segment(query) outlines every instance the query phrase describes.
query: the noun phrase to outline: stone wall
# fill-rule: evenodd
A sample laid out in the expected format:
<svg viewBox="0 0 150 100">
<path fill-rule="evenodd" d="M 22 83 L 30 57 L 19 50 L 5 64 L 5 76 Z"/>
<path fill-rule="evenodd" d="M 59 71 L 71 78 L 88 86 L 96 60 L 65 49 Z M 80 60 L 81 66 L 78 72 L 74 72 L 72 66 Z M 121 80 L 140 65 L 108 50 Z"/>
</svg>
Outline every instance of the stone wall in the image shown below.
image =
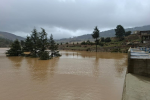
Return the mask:
<svg viewBox="0 0 150 100">
<path fill-rule="evenodd" d="M 131 73 L 144 76 L 150 77 L 150 59 L 129 59 L 128 62 L 128 73 Z"/>
</svg>

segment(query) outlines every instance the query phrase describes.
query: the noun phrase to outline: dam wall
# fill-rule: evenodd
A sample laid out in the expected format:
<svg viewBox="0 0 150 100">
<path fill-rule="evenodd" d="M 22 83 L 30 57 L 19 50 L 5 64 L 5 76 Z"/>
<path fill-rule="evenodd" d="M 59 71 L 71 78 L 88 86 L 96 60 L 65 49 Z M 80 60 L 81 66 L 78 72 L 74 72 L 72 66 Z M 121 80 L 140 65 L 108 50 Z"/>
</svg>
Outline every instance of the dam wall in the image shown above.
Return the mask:
<svg viewBox="0 0 150 100">
<path fill-rule="evenodd" d="M 150 86 L 150 54 L 149 56 L 150 49 L 148 48 L 142 47 L 144 48 L 141 47 L 137 48 L 130 48 L 128 51 L 128 63 L 127 72 L 125 76 L 124 85 L 123 89 L 122 100 L 150 100 L 150 94 L 149 96 Z"/>
<path fill-rule="evenodd" d="M 143 52 L 143 49 L 139 48 L 130 48 L 128 52 L 128 64 L 127 73 L 132 73 L 138 75 L 149 77 L 150 77 L 150 56 L 149 51 L 145 51 L 145 48 Z"/>
</svg>

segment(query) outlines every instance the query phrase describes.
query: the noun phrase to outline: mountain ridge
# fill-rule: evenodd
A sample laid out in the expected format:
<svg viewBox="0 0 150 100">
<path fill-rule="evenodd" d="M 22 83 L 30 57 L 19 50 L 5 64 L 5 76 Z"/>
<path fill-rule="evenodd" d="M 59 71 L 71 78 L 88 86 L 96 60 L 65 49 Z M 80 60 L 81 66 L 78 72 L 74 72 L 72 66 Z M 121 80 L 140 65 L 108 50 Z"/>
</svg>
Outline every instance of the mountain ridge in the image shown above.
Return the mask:
<svg viewBox="0 0 150 100">
<path fill-rule="evenodd" d="M 92 34 L 85 34 L 83 35 L 78 36 L 71 38 L 67 38 L 57 39 L 56 42 L 58 43 L 63 42 L 61 43 L 70 42 L 78 42 L 90 40 L 90 41 L 94 41 L 94 40 L 91 35 Z M 0 31 L 0 37 L 5 38 L 10 40 L 14 40 L 13 41 L 17 39 L 20 40 L 24 40 L 26 39 L 20 36 L 18 36 L 8 32 L 4 32 Z M 130 31 L 134 32 L 135 31 L 139 31 L 150 30 L 150 25 L 143 25 L 145 26 L 141 26 L 130 28 L 126 28 L 125 31 Z M 115 30 L 113 29 L 109 29 L 111 30 L 108 30 L 100 32 L 100 37 L 115 37 Z"/>
<path fill-rule="evenodd" d="M 91 35 L 92 34 L 85 34 L 87 35 L 83 35 L 71 38 L 67 38 L 56 40 L 58 43 L 63 42 L 63 43 L 66 42 L 75 42 L 86 41 L 87 40 L 94 41 L 94 40 Z M 141 31 L 150 30 L 150 25 L 143 25 L 145 26 L 141 26 L 130 28 L 126 28 L 125 31 L 131 31 L 133 33 L 135 31 Z M 100 32 L 100 37 L 115 37 L 115 30 L 114 29 L 116 28 L 112 29 Z M 75 41 L 76 40 L 78 41 Z"/>
<path fill-rule="evenodd" d="M 20 36 L 18 36 L 8 32 L 4 32 L 0 31 L 0 37 L 5 38 L 10 40 L 14 40 L 13 41 L 17 39 L 20 40 L 24 40 L 26 39 Z"/>
</svg>

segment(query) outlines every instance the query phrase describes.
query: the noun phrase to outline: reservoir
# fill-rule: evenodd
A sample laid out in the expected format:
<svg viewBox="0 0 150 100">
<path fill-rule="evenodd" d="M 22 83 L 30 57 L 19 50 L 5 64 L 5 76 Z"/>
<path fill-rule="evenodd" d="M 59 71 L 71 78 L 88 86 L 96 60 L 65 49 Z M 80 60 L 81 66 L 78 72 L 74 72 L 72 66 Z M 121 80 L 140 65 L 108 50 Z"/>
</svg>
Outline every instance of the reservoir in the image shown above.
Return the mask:
<svg viewBox="0 0 150 100">
<path fill-rule="evenodd" d="M 0 50 L 0 100 L 121 100 L 122 96 L 124 82 L 127 64 L 127 54 L 119 53 L 98 52 L 98 53 L 94 52 L 78 51 L 60 51 L 61 57 L 50 59 L 52 60 L 39 60 L 38 58 L 22 57 L 6 57 L 4 53 L 7 49 L 2 47 Z"/>
</svg>

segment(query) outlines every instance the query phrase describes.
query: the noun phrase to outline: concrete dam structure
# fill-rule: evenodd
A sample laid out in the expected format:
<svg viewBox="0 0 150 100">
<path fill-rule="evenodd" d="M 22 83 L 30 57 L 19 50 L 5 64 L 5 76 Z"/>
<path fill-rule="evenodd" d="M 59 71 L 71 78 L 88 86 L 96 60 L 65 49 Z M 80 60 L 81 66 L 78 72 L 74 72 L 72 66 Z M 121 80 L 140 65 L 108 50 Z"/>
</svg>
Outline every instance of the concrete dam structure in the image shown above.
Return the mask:
<svg viewBox="0 0 150 100">
<path fill-rule="evenodd" d="M 150 77 L 150 56 L 149 51 L 150 53 L 150 48 L 140 47 L 138 48 L 130 48 L 128 54 L 128 68 L 127 72 L 130 73 L 131 73 L 144 76 L 149 77 Z"/>
<path fill-rule="evenodd" d="M 124 84 L 124 88 L 123 93 L 122 100 L 150 100 L 150 94 L 149 96 L 150 90 L 150 48 L 140 47 L 138 48 L 130 48 L 128 51 L 128 65 L 127 72 Z"/>
</svg>

